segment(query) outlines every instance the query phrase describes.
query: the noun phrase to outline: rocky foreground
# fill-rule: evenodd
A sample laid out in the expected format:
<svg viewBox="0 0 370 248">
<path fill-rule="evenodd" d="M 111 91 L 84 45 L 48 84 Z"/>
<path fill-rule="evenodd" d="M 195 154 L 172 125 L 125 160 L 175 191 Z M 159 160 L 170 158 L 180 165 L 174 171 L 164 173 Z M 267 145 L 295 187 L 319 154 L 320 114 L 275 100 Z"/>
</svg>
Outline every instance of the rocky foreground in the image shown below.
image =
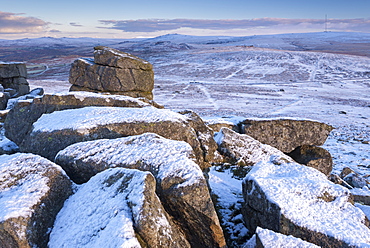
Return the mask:
<svg viewBox="0 0 370 248">
<path fill-rule="evenodd" d="M 244 201 L 241 208 L 243 223 L 248 229 L 250 239 L 240 247 L 370 247 L 369 221 L 361 209 L 354 205 L 354 198 L 349 189 L 367 187 L 368 182 L 349 171 L 343 171 L 343 175 L 331 175 L 332 165 L 330 154 L 321 147 L 333 127 L 316 121 L 286 119 L 266 120 L 246 119 L 235 124 L 225 123 L 207 124 L 193 111 L 173 112 L 146 98 L 134 98 L 129 96 L 138 92 L 136 88 L 116 95 L 113 91 L 110 95 L 82 91 L 56 94 L 44 94 L 40 91 L 30 93 L 16 99 L 7 99 L 7 110 L 3 110 L 5 135 L 14 145 L 0 157 L 0 247 L 223 247 L 232 246 L 220 221 L 209 186 L 207 174 L 211 167 L 230 164 L 250 170 L 241 184 Z M 121 65 L 127 65 L 125 58 L 131 63 L 133 58 L 111 49 L 98 47 L 94 64 L 79 66 L 83 61 L 76 62 L 71 69 L 71 75 L 92 75 L 92 67 L 109 66 L 122 72 Z M 143 66 L 138 65 L 134 68 L 152 69 L 143 61 Z M 131 64 L 125 71 L 133 76 Z M 116 80 L 120 84 L 126 80 Z M 96 88 L 88 91 L 100 91 Z"/>
</svg>

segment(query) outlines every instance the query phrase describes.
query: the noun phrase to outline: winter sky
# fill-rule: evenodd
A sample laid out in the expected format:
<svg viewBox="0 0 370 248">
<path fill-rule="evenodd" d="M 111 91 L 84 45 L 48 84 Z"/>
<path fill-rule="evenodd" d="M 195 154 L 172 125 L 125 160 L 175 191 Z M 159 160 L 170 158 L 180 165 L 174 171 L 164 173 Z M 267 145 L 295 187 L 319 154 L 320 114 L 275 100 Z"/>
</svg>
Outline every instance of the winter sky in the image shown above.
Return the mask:
<svg viewBox="0 0 370 248">
<path fill-rule="evenodd" d="M 138 0 L 64 0 L 60 1 L 44 0 L 0 0 L 0 39 L 30 38 L 47 36 L 56 37 L 85 37 L 108 38 L 123 38 L 152 37 L 170 33 L 176 33 L 192 35 L 223 35 L 242 36 L 262 34 L 319 32 L 325 31 L 325 19 L 327 15 L 327 27 L 328 31 L 370 32 L 370 0 L 260 0 Z"/>
</svg>

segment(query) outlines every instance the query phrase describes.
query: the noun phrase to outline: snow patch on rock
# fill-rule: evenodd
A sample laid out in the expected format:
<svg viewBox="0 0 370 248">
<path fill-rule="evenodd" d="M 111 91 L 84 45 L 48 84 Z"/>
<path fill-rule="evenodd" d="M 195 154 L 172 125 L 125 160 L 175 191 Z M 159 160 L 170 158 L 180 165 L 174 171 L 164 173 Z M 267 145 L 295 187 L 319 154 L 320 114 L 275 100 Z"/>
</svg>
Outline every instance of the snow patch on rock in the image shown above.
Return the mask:
<svg viewBox="0 0 370 248">
<path fill-rule="evenodd" d="M 200 180 L 204 180 L 202 172 L 200 168 L 195 162 L 192 149 L 190 145 L 183 141 L 176 141 L 163 138 L 156 134 L 150 133 L 146 133 L 142 135 L 126 137 L 114 139 L 104 139 L 78 143 L 74 144 L 59 152 L 56 157 L 56 161 L 63 156 L 73 157 L 75 161 L 82 160 L 86 163 L 97 164 L 103 168 L 115 167 L 125 165 L 134 165 L 138 163 L 145 165 L 151 165 L 151 171 L 159 178 L 165 178 L 178 177 L 186 179 L 175 187 L 182 187 L 193 184 Z"/>
<path fill-rule="evenodd" d="M 141 246 L 135 235 L 133 216 L 133 212 L 138 212 L 143 202 L 143 191 L 145 178 L 149 173 L 121 168 L 110 169 L 93 177 L 89 182 L 81 186 L 76 193 L 65 202 L 64 206 L 57 216 L 53 229 L 50 235 L 49 248 L 59 247 L 127 247 L 140 248 Z M 128 183 L 124 181 L 125 177 L 122 177 L 115 181 L 111 182 L 112 178 L 120 174 L 130 174 L 131 179 Z M 131 184 L 130 190 L 125 191 L 121 189 L 126 184 Z M 128 202 L 139 205 L 131 208 Z"/>
<path fill-rule="evenodd" d="M 277 156 L 272 156 L 270 161 L 263 161 L 255 165 L 244 180 L 251 180 L 260 186 L 270 201 L 276 203 L 279 207 L 282 214 L 296 224 L 314 231 L 323 233 L 352 245 L 370 245 L 370 229 L 364 225 L 365 219 L 364 213 L 352 205 L 349 201 L 350 194 L 349 190 L 339 185 L 334 184 L 327 180 L 326 176 L 315 169 L 295 163 L 290 163 Z"/>
<path fill-rule="evenodd" d="M 83 134 L 93 128 L 102 125 L 121 123 L 140 122 L 158 122 L 163 121 L 182 122 L 186 122 L 186 117 L 166 109 L 158 109 L 153 107 L 137 108 L 111 107 L 84 107 L 86 108 L 57 111 L 49 114 L 45 114 L 40 117 L 38 121 L 33 124 L 33 132 L 52 132 L 56 130 L 61 130 L 71 128 Z"/>
<path fill-rule="evenodd" d="M 302 240 L 298 238 L 294 237 L 290 235 L 289 236 L 274 232 L 270 230 L 258 227 L 256 231 L 256 235 L 264 248 L 285 248 L 289 247 L 294 248 L 319 248 L 319 246 Z M 254 237 L 247 245 L 242 248 L 255 248 L 256 246 L 257 237 Z"/>
<path fill-rule="evenodd" d="M 37 166 L 43 166 L 46 170 L 46 165 L 39 162 L 46 159 L 38 156 L 31 156 L 28 154 L 16 154 L 12 155 L 4 155 L 0 156 L 0 192 L 1 190 L 0 199 L 0 222 L 10 218 L 16 218 L 20 216 L 27 217 L 31 216 L 32 212 L 33 206 L 40 202 L 40 199 L 49 191 L 48 178 L 37 172 Z"/>
</svg>

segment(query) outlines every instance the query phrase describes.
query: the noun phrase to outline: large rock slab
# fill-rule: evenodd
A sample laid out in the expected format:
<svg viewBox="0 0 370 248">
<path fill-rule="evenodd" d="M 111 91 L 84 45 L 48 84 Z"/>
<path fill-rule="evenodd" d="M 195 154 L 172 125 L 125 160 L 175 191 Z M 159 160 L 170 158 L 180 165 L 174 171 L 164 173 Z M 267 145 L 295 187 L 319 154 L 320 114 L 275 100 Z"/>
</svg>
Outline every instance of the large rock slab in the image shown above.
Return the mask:
<svg viewBox="0 0 370 248">
<path fill-rule="evenodd" d="M 351 195 L 348 189 L 328 181 L 326 175 L 313 168 L 294 163 L 288 162 L 283 158 L 276 156 L 267 161 L 263 161 L 255 165 L 243 181 L 243 191 L 245 203 L 243 209 L 245 221 L 248 225 L 248 229 L 253 231 L 258 226 L 288 235 L 294 236 L 323 247 L 363 247 L 370 246 L 370 234 L 369 223 L 364 214 L 351 204 Z"/>
<path fill-rule="evenodd" d="M 206 181 L 201 170 L 195 162 L 192 148 L 185 142 L 166 139 L 155 134 L 149 133 L 141 135 L 109 140 L 99 140 L 77 143 L 66 148 L 58 153 L 56 157 L 56 162 L 62 166 L 72 178 L 79 182 L 87 181 L 94 174 L 111 167 L 123 167 L 149 171 L 155 176 L 157 183 L 157 193 L 161 199 L 167 211 L 181 226 L 193 248 L 194 247 L 223 247 L 226 245 L 222 230 L 211 199 Z"/>
<path fill-rule="evenodd" d="M 166 212 L 155 192 L 156 184 L 155 180 L 151 173 L 122 168 L 113 168 L 105 171 L 95 176 L 88 182 L 80 187 L 77 192 L 73 195 L 65 202 L 64 206 L 58 215 L 53 229 L 50 235 L 49 247 L 138 247 L 190 247 L 190 245 Z"/>
<path fill-rule="evenodd" d="M 238 124 L 240 128 L 240 133 L 246 134 L 265 144 L 270 145 L 286 153 L 290 153 L 296 148 L 303 145 L 307 145 L 320 146 L 324 144 L 329 134 L 333 128 L 329 125 L 315 121 L 305 120 L 283 119 L 262 120 L 256 119 L 247 119 Z"/>
<path fill-rule="evenodd" d="M 259 162 L 264 161 L 269 161 L 271 157 L 278 155 L 285 159 L 288 162 L 293 162 L 293 159 L 272 146 L 264 144 L 246 134 L 240 134 L 226 127 L 222 127 L 219 132 L 215 136 L 215 140 L 218 145 L 218 149 L 221 154 L 225 156 L 227 161 L 234 164 L 238 164 L 240 166 L 252 166 Z"/>
<path fill-rule="evenodd" d="M 78 59 L 74 61 L 70 70 L 70 75 L 69 82 L 73 85 L 72 90 L 86 90 L 84 89 L 103 92 L 110 92 L 116 94 L 125 94 L 141 96 L 151 99 L 153 98 L 152 93 L 154 86 L 154 73 L 152 69 L 152 65 L 148 62 L 132 55 L 107 47 L 99 46 L 94 48 L 94 60 L 90 59 Z"/>
<path fill-rule="evenodd" d="M 140 108 L 150 106 L 151 104 L 138 99 L 126 96 L 116 95 L 105 95 L 94 93 L 80 92 L 67 93 L 47 94 L 33 99 L 17 101 L 6 117 L 4 127 L 6 131 L 5 134 L 8 138 L 17 144 L 21 144 L 25 136 L 31 129 L 34 122 L 41 117 L 42 114 L 51 113 L 55 111 L 80 108 L 88 106 L 101 106 L 124 107 Z"/>
<path fill-rule="evenodd" d="M 19 146 L 21 151 L 38 154 L 53 160 L 57 152 L 74 143 L 105 138 L 116 138 L 142 134 L 148 132 L 156 133 L 166 138 L 185 141 L 190 144 L 194 151 L 200 166 L 203 168 L 210 166 L 205 161 L 205 157 L 197 133 L 191 126 L 186 116 L 164 109 L 158 109 L 153 107 L 137 108 L 105 107 L 85 107 L 85 108 L 65 110 L 42 115 L 33 125 L 33 129 L 27 135 Z M 209 154 L 214 156 L 214 153 Z"/>
<path fill-rule="evenodd" d="M 53 225 L 55 217 L 63 205 L 64 201 L 72 193 L 71 182 L 59 166 L 39 156 L 31 154 L 22 154 L 18 153 L 13 155 L 0 155 L 0 247 L 4 248 L 25 247 L 23 248 L 40 247 L 46 247 L 49 239 L 49 231 Z"/>
</svg>

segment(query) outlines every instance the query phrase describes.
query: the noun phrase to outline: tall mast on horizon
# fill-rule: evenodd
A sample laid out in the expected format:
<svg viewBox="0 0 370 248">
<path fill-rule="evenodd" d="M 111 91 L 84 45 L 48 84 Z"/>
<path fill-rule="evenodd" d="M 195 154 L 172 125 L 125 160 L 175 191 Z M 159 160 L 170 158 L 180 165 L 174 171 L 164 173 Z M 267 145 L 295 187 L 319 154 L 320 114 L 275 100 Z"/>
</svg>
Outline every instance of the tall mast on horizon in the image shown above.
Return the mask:
<svg viewBox="0 0 370 248">
<path fill-rule="evenodd" d="M 327 30 L 327 13 L 325 16 L 325 32 L 329 32 Z"/>
</svg>

